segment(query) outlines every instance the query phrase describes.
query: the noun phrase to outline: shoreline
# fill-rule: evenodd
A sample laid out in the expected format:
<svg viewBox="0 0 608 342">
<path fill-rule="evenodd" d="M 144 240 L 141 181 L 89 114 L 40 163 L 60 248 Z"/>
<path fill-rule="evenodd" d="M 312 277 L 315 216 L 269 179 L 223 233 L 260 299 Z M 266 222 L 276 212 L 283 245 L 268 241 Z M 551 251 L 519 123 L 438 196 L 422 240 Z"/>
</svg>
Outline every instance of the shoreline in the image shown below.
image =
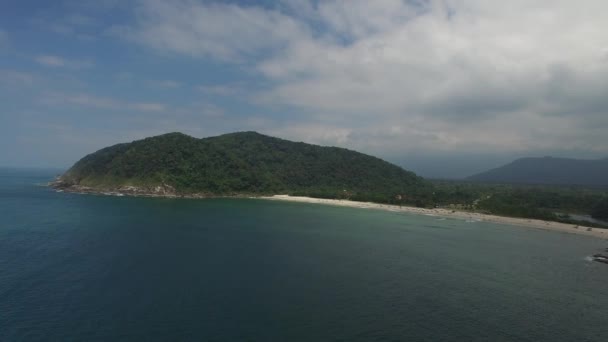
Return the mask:
<svg viewBox="0 0 608 342">
<path fill-rule="evenodd" d="M 432 209 L 365 202 L 335 199 L 326 199 L 298 196 L 282 195 L 262 196 L 239 194 L 220 196 L 202 193 L 190 194 L 177 194 L 172 191 L 163 187 L 154 191 L 139 189 L 133 187 L 118 189 L 109 189 L 105 191 L 79 186 L 59 187 L 56 183 L 52 182 L 46 185 L 58 192 L 78 194 L 123 197 L 136 197 L 182 199 L 242 198 L 281 201 L 339 206 L 354 208 L 380 210 L 459 219 L 477 222 L 488 222 L 535 229 L 581 235 L 608 240 L 608 229 L 604 229 L 544 220 L 501 216 L 439 208 Z"/>
<path fill-rule="evenodd" d="M 380 210 L 416 214 L 421 215 L 460 219 L 477 222 L 488 222 L 541 230 L 558 232 L 581 235 L 608 240 L 608 229 L 603 229 L 535 219 L 517 218 L 453 210 L 440 208 L 431 209 L 366 202 L 359 202 L 346 200 L 330 199 L 322 199 L 307 197 L 283 195 L 276 195 L 272 196 L 252 197 L 250 198 L 278 201 L 282 201 L 304 203 L 329 205 L 355 208 Z"/>
</svg>

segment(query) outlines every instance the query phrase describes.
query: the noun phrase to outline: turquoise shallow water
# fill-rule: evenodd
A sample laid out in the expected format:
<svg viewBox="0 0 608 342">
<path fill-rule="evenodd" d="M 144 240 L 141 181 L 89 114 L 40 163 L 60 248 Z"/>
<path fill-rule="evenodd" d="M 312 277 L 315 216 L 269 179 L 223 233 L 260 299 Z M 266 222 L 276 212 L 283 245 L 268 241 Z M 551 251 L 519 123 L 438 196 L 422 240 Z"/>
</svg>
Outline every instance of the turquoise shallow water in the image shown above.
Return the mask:
<svg viewBox="0 0 608 342">
<path fill-rule="evenodd" d="M 608 266 L 587 261 L 586 257 L 608 246 L 608 242 L 579 236 L 505 226 L 369 210 L 255 200 L 182 200 L 123 198 L 57 193 L 35 184 L 50 180 L 52 171 L 0 169 L 0 341 L 8 341 L 376 341 L 608 341 Z"/>
</svg>

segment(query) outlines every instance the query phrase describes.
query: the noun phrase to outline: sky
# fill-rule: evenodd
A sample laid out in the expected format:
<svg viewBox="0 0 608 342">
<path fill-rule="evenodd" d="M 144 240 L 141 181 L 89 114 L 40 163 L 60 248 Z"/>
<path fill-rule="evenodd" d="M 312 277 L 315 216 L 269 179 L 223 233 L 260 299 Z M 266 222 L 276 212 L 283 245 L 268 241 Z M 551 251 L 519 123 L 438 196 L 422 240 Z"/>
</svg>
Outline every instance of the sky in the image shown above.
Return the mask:
<svg viewBox="0 0 608 342">
<path fill-rule="evenodd" d="M 176 130 L 199 138 L 237 131 L 254 131 L 295 141 L 343 147 L 375 155 L 428 177 L 462 177 L 504 164 L 518 157 L 549 155 L 582 158 L 608 158 L 608 0 L 372 0 L 260 0 L 256 1 L 134 0 L 4 0 L 0 2 L 0 166 L 52 167 L 66 168 L 85 155 L 107 146 Z"/>
</svg>

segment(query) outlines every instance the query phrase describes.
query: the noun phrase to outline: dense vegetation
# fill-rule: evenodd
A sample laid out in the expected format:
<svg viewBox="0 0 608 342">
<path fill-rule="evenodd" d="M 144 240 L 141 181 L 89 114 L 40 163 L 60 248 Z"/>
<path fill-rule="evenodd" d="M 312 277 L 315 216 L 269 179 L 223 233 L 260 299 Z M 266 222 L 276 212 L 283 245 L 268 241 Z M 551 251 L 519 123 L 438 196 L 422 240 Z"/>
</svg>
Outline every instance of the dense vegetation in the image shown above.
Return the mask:
<svg viewBox="0 0 608 342">
<path fill-rule="evenodd" d="M 507 165 L 472 176 L 468 180 L 474 181 L 487 182 L 521 184 L 534 184 L 575 185 L 598 186 L 608 187 L 608 159 L 590 160 L 584 160 L 561 158 L 545 157 L 543 158 L 527 158 L 519 159 Z"/>
<path fill-rule="evenodd" d="M 474 182 L 454 181 L 434 181 L 435 189 L 434 203 L 438 206 L 457 209 L 474 211 L 505 216 L 520 217 L 559 221 L 567 223 L 591 225 L 596 226 L 607 226 L 597 223 L 579 222 L 569 216 L 570 214 L 583 215 L 593 215 L 596 219 L 606 220 L 598 215 L 599 210 L 608 210 L 607 190 L 577 186 L 520 185 L 506 184 L 487 184 Z"/>
<path fill-rule="evenodd" d="M 406 170 L 377 158 L 342 148 L 326 147 L 288 141 L 251 132 L 243 132 L 202 139 L 198 139 L 179 133 L 172 133 L 105 148 L 83 158 L 62 176 L 62 182 L 68 185 L 86 186 L 101 191 L 120 189 L 126 186 L 134 186 L 144 189 L 169 186 L 176 195 L 196 194 L 205 196 L 290 194 L 326 198 L 341 198 L 359 201 L 450 208 L 507 216 L 554 220 L 576 224 L 582 223 L 571 219 L 568 214 L 589 215 L 605 221 L 608 217 L 608 194 L 605 189 L 576 186 L 540 186 L 493 184 L 466 181 L 427 181 Z M 598 223 L 588 225 L 603 226 Z"/>
<path fill-rule="evenodd" d="M 594 207 L 591 213 L 591 216 L 596 219 L 607 221 L 608 221 L 608 197 L 605 197 L 597 203 Z"/>
<path fill-rule="evenodd" d="M 288 141 L 251 132 L 242 132 L 202 139 L 198 139 L 179 133 L 172 133 L 106 148 L 85 157 L 75 164 L 63 177 L 65 182 L 101 189 L 113 189 L 128 185 L 150 187 L 167 184 L 183 194 L 202 193 L 213 195 L 248 194 L 274 194 L 279 193 L 383 202 L 391 201 L 401 194 L 404 203 L 428 206 L 432 192 L 430 184 L 418 176 L 399 167 L 377 158 L 342 148 L 326 147 Z"/>
</svg>

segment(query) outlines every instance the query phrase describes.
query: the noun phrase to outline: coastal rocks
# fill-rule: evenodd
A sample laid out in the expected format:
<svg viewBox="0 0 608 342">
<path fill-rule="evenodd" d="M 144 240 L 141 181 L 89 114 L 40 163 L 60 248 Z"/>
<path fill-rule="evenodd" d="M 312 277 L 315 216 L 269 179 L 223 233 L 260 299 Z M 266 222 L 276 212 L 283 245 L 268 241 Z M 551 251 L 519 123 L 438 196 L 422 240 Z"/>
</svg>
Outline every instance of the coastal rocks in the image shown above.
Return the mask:
<svg viewBox="0 0 608 342">
<path fill-rule="evenodd" d="M 92 187 L 75 184 L 59 177 L 46 185 L 58 192 L 112 196 L 121 197 L 125 196 L 134 197 L 174 198 L 198 199 L 215 198 L 250 198 L 255 194 L 231 193 L 226 193 L 220 194 L 207 192 L 187 193 L 181 192 L 171 185 L 166 183 L 139 186 L 131 185 L 125 185 L 112 187 L 106 186 L 98 186 Z"/>
<path fill-rule="evenodd" d="M 142 186 L 128 185 L 113 187 L 92 187 L 75 184 L 59 177 L 47 185 L 59 192 L 113 196 L 121 197 L 125 196 L 138 197 L 151 197 L 174 198 L 195 198 L 197 199 L 215 197 L 225 197 L 208 193 L 181 193 L 172 185 L 165 183 L 158 185 L 146 185 Z M 227 197 L 239 197 L 240 195 L 236 194 L 234 195 L 224 195 Z"/>
<path fill-rule="evenodd" d="M 594 254 L 592 257 L 593 261 L 599 262 L 603 263 L 608 264 L 608 255 L 600 254 Z"/>
<path fill-rule="evenodd" d="M 117 189 L 118 192 L 123 195 L 137 196 L 158 197 L 178 197 L 178 193 L 174 187 L 165 183 L 160 184 L 162 185 L 139 186 L 135 186 L 131 185 L 123 186 Z"/>
<path fill-rule="evenodd" d="M 165 196 L 172 195 L 176 195 L 176 193 L 175 188 L 165 183 L 162 183 L 164 184 L 154 187 L 153 191 L 156 195 L 157 194 Z"/>
<path fill-rule="evenodd" d="M 102 186 L 94 187 L 81 185 L 60 176 L 53 181 L 46 184 L 58 192 L 66 192 L 84 194 L 98 194 L 112 196 L 125 196 L 162 197 L 183 197 L 176 191 L 175 187 L 165 183 L 161 183 L 160 185 L 149 185 L 143 186 L 127 185 L 115 187 Z M 201 193 L 199 197 L 205 197 Z"/>
<path fill-rule="evenodd" d="M 118 193 L 119 192 L 126 195 L 135 196 L 142 196 L 153 195 L 157 193 L 151 189 L 147 187 L 141 187 L 129 185 L 127 186 L 123 186 L 119 188 L 118 189 Z"/>
<path fill-rule="evenodd" d="M 72 183 L 67 181 L 60 177 L 56 177 L 55 180 L 52 181 L 47 184 L 50 188 L 51 187 L 55 189 L 62 190 L 69 188 L 75 184 Z"/>
</svg>

